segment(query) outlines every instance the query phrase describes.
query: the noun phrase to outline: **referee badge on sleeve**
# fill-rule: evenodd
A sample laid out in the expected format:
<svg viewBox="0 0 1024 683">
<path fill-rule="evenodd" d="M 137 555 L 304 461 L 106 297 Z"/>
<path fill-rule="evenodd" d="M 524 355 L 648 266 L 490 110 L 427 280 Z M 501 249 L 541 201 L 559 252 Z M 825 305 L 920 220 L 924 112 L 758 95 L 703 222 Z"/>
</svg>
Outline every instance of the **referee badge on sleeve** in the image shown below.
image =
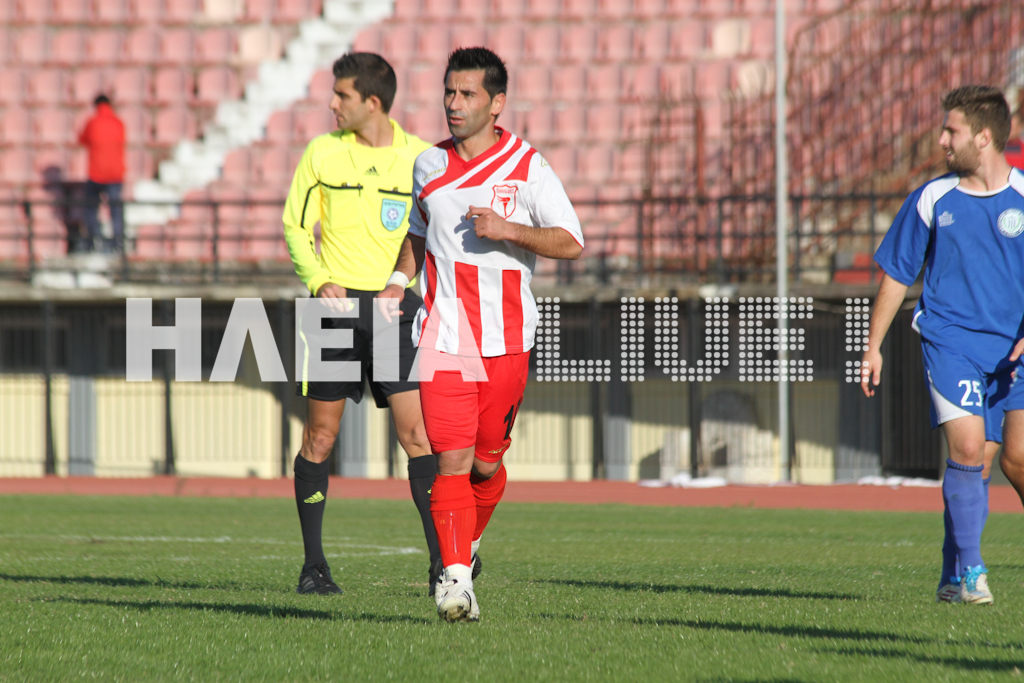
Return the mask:
<svg viewBox="0 0 1024 683">
<path fill-rule="evenodd" d="M 393 231 L 397 229 L 401 226 L 406 214 L 407 207 L 404 201 L 389 199 L 382 199 L 380 218 L 382 225 L 389 231 Z"/>
</svg>

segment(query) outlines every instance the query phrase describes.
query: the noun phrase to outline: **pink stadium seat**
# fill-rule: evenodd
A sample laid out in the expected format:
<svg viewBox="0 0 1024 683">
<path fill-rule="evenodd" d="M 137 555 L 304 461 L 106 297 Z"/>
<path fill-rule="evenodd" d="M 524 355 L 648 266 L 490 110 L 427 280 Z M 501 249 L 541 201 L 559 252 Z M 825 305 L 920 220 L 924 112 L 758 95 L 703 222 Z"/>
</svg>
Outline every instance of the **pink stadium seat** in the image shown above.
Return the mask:
<svg viewBox="0 0 1024 683">
<path fill-rule="evenodd" d="M 381 53 L 387 55 L 387 59 L 398 69 L 398 65 L 402 65 L 409 61 L 417 52 L 415 25 L 409 24 L 402 25 L 388 24 L 383 29 L 381 43 Z"/>
<path fill-rule="evenodd" d="M 239 187 L 245 187 L 250 184 L 250 175 L 255 176 L 253 170 L 252 158 L 253 154 L 247 149 L 241 148 L 233 150 L 226 155 L 222 168 L 221 177 L 225 182 L 231 185 Z"/>
<path fill-rule="evenodd" d="M 621 70 L 618 62 L 609 64 L 591 64 L 587 67 L 585 76 L 586 92 L 592 100 L 601 101 L 613 101 L 618 99 L 622 93 L 621 78 Z"/>
<path fill-rule="evenodd" d="M 632 2 L 623 2 L 620 0 L 598 0 L 597 5 L 597 13 L 602 19 L 615 21 L 624 20 L 632 19 Z M 714 0 L 720 4 L 724 4 L 719 0 Z"/>
<path fill-rule="evenodd" d="M 214 105 L 224 99 L 236 99 L 242 94 L 240 85 L 235 71 L 229 67 L 213 67 L 204 67 L 199 73 L 196 80 L 196 102 L 207 105 Z"/>
<path fill-rule="evenodd" d="M 286 145 L 291 143 L 295 129 L 291 110 L 275 111 L 268 119 L 265 130 L 264 139 L 267 144 L 274 145 Z"/>
<path fill-rule="evenodd" d="M 666 7 L 666 0 L 632 0 L 632 11 L 634 18 L 646 20 L 663 20 L 665 15 L 669 13 L 669 8 Z"/>
<path fill-rule="evenodd" d="M 163 67 L 157 69 L 153 74 L 151 83 L 152 87 L 149 102 L 153 104 L 167 104 L 184 102 L 191 98 L 194 88 L 194 82 L 191 72 L 180 67 Z"/>
<path fill-rule="evenodd" d="M 140 144 L 148 140 L 151 135 L 151 121 L 149 112 L 144 107 L 124 107 L 118 109 L 118 113 L 125 126 L 125 138 L 126 144 Z"/>
<path fill-rule="evenodd" d="M 104 25 L 125 23 L 130 17 L 127 0 L 92 0 L 92 6 L 93 18 L 99 23 Z"/>
<path fill-rule="evenodd" d="M 161 18 L 161 23 L 165 25 L 190 25 L 194 23 L 197 17 L 202 11 L 202 0 L 166 0 L 163 4 L 163 10 Z"/>
<path fill-rule="evenodd" d="M 319 135 L 333 131 L 337 127 L 332 115 L 326 106 L 314 106 L 307 109 L 296 109 L 294 113 L 294 122 L 296 130 L 295 137 L 304 143 Z"/>
<path fill-rule="evenodd" d="M 655 63 L 635 63 L 627 66 L 620 72 L 622 93 L 627 99 L 647 99 L 658 92 L 660 80 L 659 65 Z"/>
<path fill-rule="evenodd" d="M 155 116 L 152 143 L 161 146 L 171 146 L 185 140 L 195 139 L 197 131 L 197 125 L 192 111 L 184 105 L 169 105 L 158 110 Z"/>
<path fill-rule="evenodd" d="M 14 22 L 28 24 L 41 24 L 47 21 L 50 17 L 52 13 L 52 9 L 51 0 L 15 0 L 14 7 Z"/>
<path fill-rule="evenodd" d="M 265 22 L 269 23 L 273 15 L 274 0 L 245 0 L 242 20 L 247 23 L 255 22 L 260 23 Z"/>
<path fill-rule="evenodd" d="M 183 65 L 191 63 L 193 59 L 193 43 L 191 30 L 184 28 L 163 28 L 159 34 L 160 38 L 159 61 L 166 65 Z"/>
<path fill-rule="evenodd" d="M 420 20 L 445 19 L 450 19 L 457 15 L 457 4 L 456 0 L 418 0 L 418 9 L 415 16 Z"/>
<path fill-rule="evenodd" d="M 150 95 L 150 87 L 148 71 L 142 67 L 132 66 L 117 68 L 113 73 L 111 81 L 111 92 L 115 105 L 132 105 L 144 102 Z"/>
<path fill-rule="evenodd" d="M 531 141 L 544 140 L 550 139 L 553 126 L 552 117 L 552 111 L 549 107 L 538 105 L 529 110 L 523 111 L 521 119 L 520 129 L 516 132 L 521 134 L 524 138 Z"/>
<path fill-rule="evenodd" d="M 30 111 L 19 107 L 8 109 L 0 119 L 0 141 L 4 146 L 11 145 L 22 145 L 31 139 L 32 124 Z"/>
<path fill-rule="evenodd" d="M 551 119 L 553 125 L 551 135 L 547 138 L 565 142 L 574 142 L 582 139 L 587 135 L 585 109 L 578 104 L 572 104 L 560 109 L 556 109 L 553 113 Z"/>
<path fill-rule="evenodd" d="M 141 144 L 133 145 L 132 140 L 143 141 L 148 138 L 148 130 L 146 138 L 129 138 L 129 145 L 126 149 L 125 159 L 126 163 L 126 177 L 133 180 L 154 178 L 156 174 L 155 169 L 155 160 L 147 148 Z M 84 170 L 85 155 L 80 155 L 82 160 Z"/>
<path fill-rule="evenodd" d="M 66 66 L 78 65 L 85 60 L 85 33 L 75 28 L 56 30 L 51 37 L 47 59 L 48 63 Z"/>
<path fill-rule="evenodd" d="M 578 20 L 590 20 L 595 19 L 598 15 L 597 0 L 563 0 L 560 12 L 560 16 L 563 21 L 567 19 Z"/>
<path fill-rule="evenodd" d="M 312 19 L 318 17 L 322 14 L 322 8 L 321 3 L 311 0 L 275 0 L 273 9 L 275 21 L 289 23 L 295 23 L 307 19 Z"/>
<path fill-rule="evenodd" d="M 124 58 L 128 63 L 138 65 L 147 65 L 155 63 L 159 57 L 160 51 L 160 31 L 151 26 L 134 28 L 126 37 L 124 45 L 125 53 Z"/>
<path fill-rule="evenodd" d="M 54 105 L 67 99 L 65 92 L 66 88 L 65 70 L 57 67 L 42 67 L 34 70 L 27 80 L 26 102 L 35 105 Z"/>
<path fill-rule="evenodd" d="M 524 45 L 524 28 L 521 22 L 510 22 L 492 24 L 487 31 L 487 36 L 485 44 L 493 50 L 507 62 L 514 63 L 518 61 Z"/>
<path fill-rule="evenodd" d="M 539 149 L 540 153 L 563 182 L 566 182 L 574 176 L 576 172 L 576 151 L 574 145 L 559 145 L 555 146 L 547 146 Z"/>
<path fill-rule="evenodd" d="M 18 145 L 29 137 L 30 123 L 27 118 L 12 130 L 8 117 L 4 117 L 4 121 L 0 121 L 0 142 L 4 142 L 4 146 L 0 148 L 0 185 L 11 185 L 18 186 L 34 181 L 33 173 L 32 158 L 34 150 L 28 147 Z M 25 136 L 15 141 L 8 139 L 8 135 L 19 130 Z"/>
<path fill-rule="evenodd" d="M 603 182 L 607 180 L 618 180 L 613 173 L 612 162 L 612 149 L 610 145 L 599 143 L 582 147 L 577 152 L 578 163 L 583 176 L 587 182 Z"/>
<path fill-rule="evenodd" d="M 662 21 L 650 21 L 634 29 L 633 58 L 641 62 L 659 62 L 669 57 L 670 34 L 674 27 L 673 23 Z"/>
<path fill-rule="evenodd" d="M 74 71 L 68 88 L 70 100 L 66 101 L 66 105 L 84 112 L 90 108 L 95 97 L 102 92 L 111 96 L 112 86 L 112 81 L 103 69 L 95 68 L 82 68 Z M 119 103 L 114 99 L 113 103 L 116 109 Z"/>
<path fill-rule="evenodd" d="M 578 23 L 564 26 L 561 30 L 558 41 L 560 63 L 571 63 L 586 64 L 593 58 L 597 49 L 595 31 L 592 25 L 588 23 Z"/>
<path fill-rule="evenodd" d="M 229 61 L 237 51 L 236 32 L 226 28 L 214 27 L 201 30 L 195 34 L 193 63 L 202 64 L 222 64 Z"/>
<path fill-rule="evenodd" d="M 65 110 L 54 107 L 47 107 L 34 110 L 32 116 L 34 137 L 33 141 L 37 144 L 49 145 L 68 144 L 75 144 L 76 135 L 73 129 L 72 118 Z"/>
<path fill-rule="evenodd" d="M 51 22 L 61 24 L 75 24 L 89 21 L 92 9 L 90 0 L 53 0 L 53 13 L 51 16 Z"/>
<path fill-rule="evenodd" d="M 148 24 L 155 24 L 159 22 L 162 16 L 162 3 L 151 0 L 127 0 L 128 4 L 128 12 L 130 19 L 133 23 Z"/>
<path fill-rule="evenodd" d="M 525 32 L 524 59 L 549 63 L 554 63 L 558 54 L 559 38 L 558 24 L 549 23 L 534 25 L 530 30 Z M 546 0 L 545 4 L 551 6 L 556 4 Z"/>
<path fill-rule="evenodd" d="M 86 64 L 109 65 L 118 64 L 123 58 L 123 50 L 122 46 L 123 34 L 120 29 L 93 29 L 86 34 L 84 56 L 84 60 Z"/>
<path fill-rule="evenodd" d="M 559 4 L 550 0 L 525 0 L 525 5 L 523 9 L 524 18 L 529 20 L 544 19 L 554 19 L 558 17 L 559 13 Z"/>
<path fill-rule="evenodd" d="M 49 60 L 50 55 L 49 46 L 49 34 L 46 29 L 39 27 L 25 27 L 17 29 L 14 41 L 14 52 L 20 62 L 28 65 L 39 64 Z"/>
<path fill-rule="evenodd" d="M 5 68 L 0 70 L 0 105 L 6 106 L 9 105 L 20 104 L 24 96 L 24 86 L 27 82 L 27 72 L 19 69 L 13 69 Z"/>
<path fill-rule="evenodd" d="M 674 60 L 686 60 L 701 56 L 707 49 L 706 25 L 702 22 L 681 22 L 674 27 L 670 35 L 669 48 L 669 57 Z"/>
<path fill-rule="evenodd" d="M 289 147 L 283 146 L 277 147 L 254 148 L 251 161 L 254 167 L 252 171 L 264 186 L 278 188 L 282 195 L 290 185 L 296 165 Z"/>
<path fill-rule="evenodd" d="M 617 139 L 621 130 L 620 111 L 618 104 L 610 103 L 601 105 L 593 104 L 585 109 L 585 119 L 586 135 L 591 142 L 608 146 Z"/>
<path fill-rule="evenodd" d="M 580 67 L 565 67 L 558 69 L 550 69 L 547 65 L 526 63 L 515 68 L 514 75 L 510 77 L 510 89 L 515 98 L 533 101 L 546 99 L 552 96 L 563 97 L 563 91 L 582 91 L 582 71 L 577 72 L 578 81 L 568 78 L 556 85 L 553 81 L 556 74 L 560 74 L 563 70 L 571 71 Z"/>
<path fill-rule="evenodd" d="M 597 39 L 597 59 L 620 63 L 630 58 L 633 53 L 633 27 L 627 23 L 606 24 L 599 32 Z"/>
</svg>

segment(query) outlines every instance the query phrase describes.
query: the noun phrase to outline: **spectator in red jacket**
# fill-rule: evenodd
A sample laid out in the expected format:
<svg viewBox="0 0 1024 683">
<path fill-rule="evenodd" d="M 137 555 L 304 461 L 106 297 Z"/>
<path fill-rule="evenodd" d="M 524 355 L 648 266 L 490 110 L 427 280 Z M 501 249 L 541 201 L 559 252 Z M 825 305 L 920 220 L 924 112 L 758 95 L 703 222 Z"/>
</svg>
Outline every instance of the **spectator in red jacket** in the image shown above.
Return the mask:
<svg viewBox="0 0 1024 683">
<path fill-rule="evenodd" d="M 88 170 L 86 220 L 90 240 L 93 249 L 101 248 L 105 251 L 122 252 L 124 235 L 122 192 L 125 168 L 124 155 L 125 139 L 124 124 L 116 115 L 107 96 L 101 93 L 94 100 L 95 111 L 79 135 L 79 142 L 88 149 Z M 111 242 L 104 244 L 100 232 L 98 213 L 101 196 L 106 197 L 110 209 L 113 237 Z"/>
<path fill-rule="evenodd" d="M 1004 150 L 1005 158 L 1010 165 L 1024 170 L 1024 91 L 1018 91 L 1016 95 L 1008 98 L 1009 103 L 1012 113 L 1009 138 Z"/>
</svg>

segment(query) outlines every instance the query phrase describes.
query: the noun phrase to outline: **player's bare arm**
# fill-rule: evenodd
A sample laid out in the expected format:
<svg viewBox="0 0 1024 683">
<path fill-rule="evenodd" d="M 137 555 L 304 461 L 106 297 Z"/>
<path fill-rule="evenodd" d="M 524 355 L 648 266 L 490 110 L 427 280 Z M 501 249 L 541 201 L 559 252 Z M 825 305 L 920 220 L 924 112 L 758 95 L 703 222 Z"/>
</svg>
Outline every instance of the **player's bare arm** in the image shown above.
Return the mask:
<svg viewBox="0 0 1024 683">
<path fill-rule="evenodd" d="M 381 300 L 381 310 L 387 320 L 391 322 L 393 318 L 402 315 L 398 305 L 404 298 L 406 286 L 415 276 L 419 272 L 425 257 L 425 240 L 418 236 L 407 234 L 399 250 L 395 265 L 393 274 L 385 287 L 376 297 Z"/>
<path fill-rule="evenodd" d="M 869 397 L 875 395 L 875 389 L 880 383 L 883 360 L 880 349 L 887 332 L 906 295 L 908 286 L 884 273 L 871 316 L 867 348 L 862 357 L 861 378 L 862 391 Z"/>
<path fill-rule="evenodd" d="M 548 258 L 575 260 L 582 254 L 582 247 L 569 232 L 556 226 L 537 228 L 507 221 L 488 207 L 471 206 L 465 217 L 474 223 L 476 236 L 497 241 L 504 240 Z"/>
</svg>

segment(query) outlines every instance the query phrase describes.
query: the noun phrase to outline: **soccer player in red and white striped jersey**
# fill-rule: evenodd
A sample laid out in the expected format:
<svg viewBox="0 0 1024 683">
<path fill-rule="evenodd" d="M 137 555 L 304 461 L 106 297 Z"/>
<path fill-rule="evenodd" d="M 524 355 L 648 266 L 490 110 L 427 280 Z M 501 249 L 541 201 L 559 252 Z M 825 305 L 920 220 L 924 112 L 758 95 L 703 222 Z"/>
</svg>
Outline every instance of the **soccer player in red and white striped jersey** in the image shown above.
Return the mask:
<svg viewBox="0 0 1024 683">
<path fill-rule="evenodd" d="M 417 315 L 413 331 L 422 357 L 425 351 L 440 357 L 474 359 L 487 375 L 483 382 L 456 370 L 439 370 L 421 378 L 420 388 L 427 436 L 438 459 L 439 472 L 432 489 L 431 508 L 445 569 L 435 595 L 439 616 L 447 621 L 476 621 L 480 611 L 473 591 L 472 568 L 481 535 L 505 488 L 506 476 L 502 461 L 525 387 L 538 314 L 530 283 L 537 256 L 571 260 L 581 256 L 584 241 L 579 221 L 559 179 L 543 157 L 525 141 L 495 124 L 506 103 L 507 71 L 501 59 L 486 47 L 458 48 L 450 55 L 445 75 L 444 106 L 451 138 L 420 154 L 413 170 L 413 208 L 409 231 L 396 264 L 394 282 L 378 296 L 399 299 L 404 295 L 403 283 L 421 269 L 425 300 Z"/>
</svg>

